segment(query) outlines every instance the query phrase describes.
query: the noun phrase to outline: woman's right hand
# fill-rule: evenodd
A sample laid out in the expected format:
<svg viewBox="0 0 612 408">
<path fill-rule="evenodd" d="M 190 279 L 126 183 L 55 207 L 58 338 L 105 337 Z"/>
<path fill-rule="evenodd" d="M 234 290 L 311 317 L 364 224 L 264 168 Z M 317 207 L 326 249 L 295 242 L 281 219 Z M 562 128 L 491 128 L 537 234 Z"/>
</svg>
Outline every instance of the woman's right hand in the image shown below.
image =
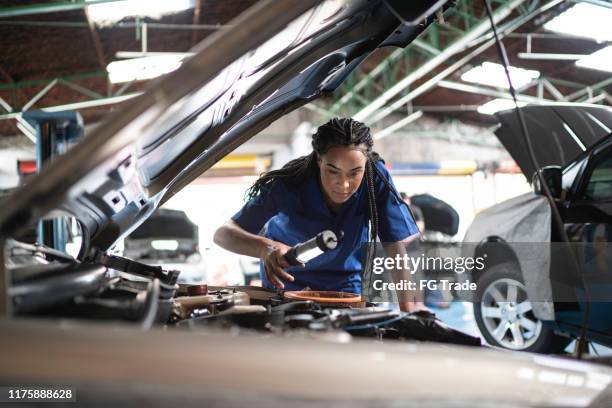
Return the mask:
<svg viewBox="0 0 612 408">
<path fill-rule="evenodd" d="M 290 247 L 280 242 L 272 241 L 263 248 L 260 254 L 260 257 L 263 263 L 266 277 L 271 284 L 280 289 L 284 289 L 284 285 L 283 280 L 294 282 L 295 278 L 283 269 L 291 266 L 283 256 L 289 251 Z"/>
</svg>

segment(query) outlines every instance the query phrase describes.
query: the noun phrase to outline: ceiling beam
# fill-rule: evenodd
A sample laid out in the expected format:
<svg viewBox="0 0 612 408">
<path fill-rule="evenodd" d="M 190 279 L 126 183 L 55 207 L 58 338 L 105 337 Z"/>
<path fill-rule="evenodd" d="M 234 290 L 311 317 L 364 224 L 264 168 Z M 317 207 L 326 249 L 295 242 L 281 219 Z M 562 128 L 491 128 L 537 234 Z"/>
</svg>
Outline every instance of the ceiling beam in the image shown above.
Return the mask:
<svg viewBox="0 0 612 408">
<path fill-rule="evenodd" d="M 541 82 L 551 95 L 555 97 L 558 101 L 565 101 L 566 99 L 564 95 L 552 84 L 547 80 L 544 77 L 541 81 Z"/>
<path fill-rule="evenodd" d="M 60 105 L 38 108 L 42 111 L 49 112 L 55 112 L 81 109 L 116 104 L 133 98 L 143 94 L 143 92 L 136 92 L 134 93 L 112 97 L 103 98 Z M 5 114 L 0 114 L 0 120 L 17 119 L 24 112 L 12 112 Z"/>
<path fill-rule="evenodd" d="M 10 90 L 24 88 L 37 87 L 41 85 L 45 85 L 57 79 L 61 79 L 69 81 L 75 81 L 90 78 L 96 78 L 108 76 L 106 72 L 95 71 L 95 72 L 84 73 L 80 74 L 68 75 L 63 77 L 59 77 L 15 82 L 7 81 L 10 83 L 0 83 L 0 90 Z"/>
<path fill-rule="evenodd" d="M 491 28 L 488 19 L 483 18 L 480 22 L 452 44 L 413 71 L 353 116 L 356 120 L 363 121 L 367 121 L 376 111 L 384 106 L 389 101 L 417 80 L 429 73 L 441 64 L 445 62 L 452 56 L 466 49 L 467 44 L 483 35 Z M 493 14 L 493 19 L 496 23 L 499 22 L 511 14 L 513 10 L 523 3 L 526 0 L 513 0 L 497 9 Z"/>
<path fill-rule="evenodd" d="M 8 103 L 1 97 L 0 98 L 0 107 L 1 107 L 9 113 L 13 111 L 13 110 L 12 106 Z"/>
<path fill-rule="evenodd" d="M 491 88 L 484 87 L 463 83 L 461 83 L 443 80 L 438 83 L 438 86 L 444 88 L 464 92 L 472 93 L 498 98 L 512 99 L 511 93 Z M 555 102 L 555 101 L 549 99 L 545 99 L 527 95 L 516 94 L 517 101 L 534 104 L 541 104 Z"/>
<path fill-rule="evenodd" d="M 612 85 L 612 77 L 611 77 L 592 85 L 586 86 L 584 88 L 566 96 L 566 100 L 573 100 L 589 94 L 589 92 L 594 92 Z"/>
<path fill-rule="evenodd" d="M 409 124 L 422 117 L 423 113 L 422 111 L 416 111 L 389 126 L 384 129 L 377 131 L 373 136 L 373 140 L 379 140 L 389 135 L 394 133 Z"/>
<path fill-rule="evenodd" d="M 21 110 L 24 111 L 28 110 L 30 108 L 37 102 L 47 94 L 59 81 L 59 79 L 55 79 L 48 84 L 32 98 L 23 106 Z"/>
<path fill-rule="evenodd" d="M 440 82 L 466 64 L 473 58 L 486 50 L 495 43 L 494 38 L 490 38 L 485 42 L 475 49 L 437 74 L 389 105 L 375 113 L 369 120 L 370 125 L 382 119 L 412 100 L 435 87 Z M 561 3 L 564 0 L 553 0 L 528 14 L 522 16 L 506 24 L 498 33 L 499 38 L 502 38 L 521 26 L 534 17 L 544 12 Z"/>
<path fill-rule="evenodd" d="M 195 2 L 195 6 L 193 16 L 193 21 L 192 19 L 193 26 L 195 26 L 199 23 L 200 19 L 201 7 L 201 0 L 196 0 Z M 193 29 L 192 32 L 191 47 L 195 46 L 198 41 L 198 34 L 197 30 Z"/>
<path fill-rule="evenodd" d="M 88 24 L 84 22 L 56 21 L 42 21 L 20 20 L 8 20 L 6 21 L 0 21 L 0 25 L 5 26 L 18 26 L 47 27 L 81 28 L 87 28 Z M 174 30 L 196 30 L 213 31 L 232 27 L 231 25 L 225 24 L 184 24 L 162 23 L 147 23 L 149 29 L 153 28 L 157 29 Z M 113 28 L 132 29 L 141 25 L 134 22 L 128 22 L 120 22 L 113 25 Z"/>
<path fill-rule="evenodd" d="M 334 112 L 337 112 L 341 106 L 349 102 L 359 92 L 372 82 L 383 72 L 400 59 L 405 52 L 406 49 L 398 48 L 371 70 L 358 82 L 335 103 L 330 107 L 329 111 L 332 112 L 331 116 L 334 116 Z"/>
<path fill-rule="evenodd" d="M 64 79 L 60 78 L 59 77 L 58 82 L 65 86 L 82 94 L 91 98 L 97 99 L 99 98 L 103 98 L 104 96 L 94 91 L 74 83 Z"/>
<path fill-rule="evenodd" d="M 84 13 L 88 26 L 89 31 L 93 42 L 96 55 L 99 64 L 102 71 L 106 71 L 107 62 L 104 53 L 98 33 L 95 27 L 95 25 L 90 17 L 88 9 L 84 7 Z M 107 85 L 108 83 L 108 76 L 107 78 Z"/>
</svg>

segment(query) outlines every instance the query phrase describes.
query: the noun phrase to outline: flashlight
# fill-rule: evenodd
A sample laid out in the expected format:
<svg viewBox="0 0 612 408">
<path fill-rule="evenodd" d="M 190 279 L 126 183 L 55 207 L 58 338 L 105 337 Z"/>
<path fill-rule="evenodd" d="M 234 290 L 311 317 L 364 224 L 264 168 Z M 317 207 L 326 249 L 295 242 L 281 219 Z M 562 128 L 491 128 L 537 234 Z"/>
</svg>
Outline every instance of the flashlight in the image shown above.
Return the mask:
<svg viewBox="0 0 612 408">
<path fill-rule="evenodd" d="M 335 249 L 344 235 L 342 230 L 339 232 L 338 237 L 332 230 L 326 230 L 321 232 L 309 240 L 295 245 L 285 254 L 285 258 L 290 265 L 295 266 L 306 263 L 325 252 Z"/>
</svg>

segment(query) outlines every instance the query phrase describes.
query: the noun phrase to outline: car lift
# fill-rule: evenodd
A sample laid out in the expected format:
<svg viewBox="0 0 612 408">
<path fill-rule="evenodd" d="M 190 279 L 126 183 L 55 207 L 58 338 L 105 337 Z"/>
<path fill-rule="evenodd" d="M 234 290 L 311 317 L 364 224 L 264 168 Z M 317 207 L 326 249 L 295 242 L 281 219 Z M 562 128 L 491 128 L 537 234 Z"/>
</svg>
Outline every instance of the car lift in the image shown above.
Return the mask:
<svg viewBox="0 0 612 408">
<path fill-rule="evenodd" d="M 65 153 L 71 145 L 75 143 L 84 133 L 83 119 L 79 113 L 75 111 L 54 112 L 34 111 L 28 111 L 23 114 L 23 118 L 36 129 L 36 168 L 39 173 L 44 164 L 55 156 Z M 65 252 L 69 231 L 68 227 L 69 219 L 65 216 L 47 220 L 40 220 L 37 229 L 37 242 L 60 251 Z"/>
</svg>

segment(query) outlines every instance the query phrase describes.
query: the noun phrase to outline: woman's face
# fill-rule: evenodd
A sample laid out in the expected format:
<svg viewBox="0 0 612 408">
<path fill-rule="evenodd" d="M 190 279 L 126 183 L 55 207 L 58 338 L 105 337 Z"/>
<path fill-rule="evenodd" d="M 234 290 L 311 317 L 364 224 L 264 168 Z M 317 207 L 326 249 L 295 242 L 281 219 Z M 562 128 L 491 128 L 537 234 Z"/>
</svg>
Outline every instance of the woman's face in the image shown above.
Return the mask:
<svg viewBox="0 0 612 408">
<path fill-rule="evenodd" d="M 345 147 L 341 146 L 331 147 L 325 154 L 318 157 L 318 163 L 320 170 L 321 180 L 321 184 L 328 203 L 336 206 L 341 204 L 348 200 L 352 194 L 356 192 L 360 185 L 364 175 L 366 162 L 365 148 L 358 146 Z"/>
</svg>

